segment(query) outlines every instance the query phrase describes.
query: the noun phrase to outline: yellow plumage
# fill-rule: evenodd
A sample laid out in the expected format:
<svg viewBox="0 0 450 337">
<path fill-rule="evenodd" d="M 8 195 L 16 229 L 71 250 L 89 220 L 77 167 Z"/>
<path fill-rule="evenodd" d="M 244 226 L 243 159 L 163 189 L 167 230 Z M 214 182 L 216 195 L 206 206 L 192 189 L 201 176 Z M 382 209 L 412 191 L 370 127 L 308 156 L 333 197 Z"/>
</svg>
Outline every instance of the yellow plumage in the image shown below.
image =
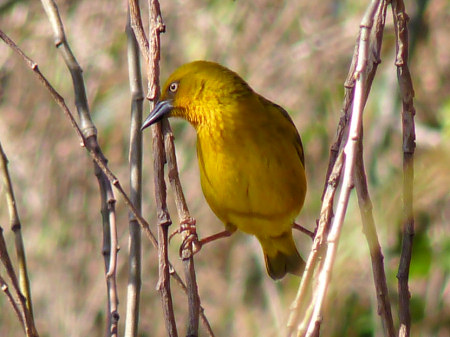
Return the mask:
<svg viewBox="0 0 450 337">
<path fill-rule="evenodd" d="M 295 218 L 302 208 L 307 187 L 304 166 L 304 155 L 300 137 L 292 121 L 284 109 L 254 92 L 237 74 L 218 64 L 204 61 L 197 61 L 181 66 L 170 76 L 163 88 L 160 101 L 144 123 L 144 128 L 165 116 L 181 117 L 190 122 L 197 131 L 197 152 L 200 170 L 201 183 L 204 195 L 212 210 L 225 225 L 226 229 L 231 232 L 237 229 L 256 236 L 261 244 L 265 257 L 268 274 L 275 279 L 283 277 L 287 273 L 302 274 L 304 263 L 297 251 L 292 236 L 292 228 Z"/>
</svg>

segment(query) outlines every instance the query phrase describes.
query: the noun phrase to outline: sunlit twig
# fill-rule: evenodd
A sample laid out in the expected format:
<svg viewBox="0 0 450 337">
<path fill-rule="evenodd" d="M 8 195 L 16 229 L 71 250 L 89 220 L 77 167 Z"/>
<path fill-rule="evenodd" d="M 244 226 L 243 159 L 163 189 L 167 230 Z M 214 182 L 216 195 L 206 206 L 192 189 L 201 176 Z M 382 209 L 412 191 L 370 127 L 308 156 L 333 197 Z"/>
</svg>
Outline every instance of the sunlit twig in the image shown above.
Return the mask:
<svg viewBox="0 0 450 337">
<path fill-rule="evenodd" d="M 16 312 L 27 336 L 39 336 L 35 326 L 31 303 L 31 293 L 29 288 L 29 284 L 23 243 L 20 231 L 20 224 L 12 185 L 7 165 L 7 159 L 0 142 L 0 172 L 5 186 L 7 203 L 10 215 L 12 229 L 16 236 L 16 248 L 18 256 L 20 272 L 19 273 L 20 278 L 18 278 L 10 258 L 3 235 L 3 228 L 0 226 L 0 260 L 4 266 L 18 300 L 19 306 L 13 305 L 14 310 Z M 11 293 L 9 292 L 6 281 L 2 277 L 1 282 L 1 286 L 8 298 L 8 300 L 13 302 Z M 3 39 L 4 32 L 0 31 L 0 35 Z"/>
<path fill-rule="evenodd" d="M 128 61 L 130 88 L 132 101 L 131 106 L 130 141 L 129 153 L 130 171 L 130 198 L 133 204 L 139 212 L 141 212 L 142 196 L 142 133 L 140 129 L 142 121 L 144 93 L 143 92 L 141 76 L 139 51 L 136 39 L 133 31 L 130 25 L 130 16 L 128 12 L 126 29 L 127 39 Z M 140 226 L 134 217 L 130 212 L 129 223 L 129 255 L 128 278 L 125 329 L 125 337 L 138 337 L 138 332 L 141 280 L 141 233 Z"/>
</svg>

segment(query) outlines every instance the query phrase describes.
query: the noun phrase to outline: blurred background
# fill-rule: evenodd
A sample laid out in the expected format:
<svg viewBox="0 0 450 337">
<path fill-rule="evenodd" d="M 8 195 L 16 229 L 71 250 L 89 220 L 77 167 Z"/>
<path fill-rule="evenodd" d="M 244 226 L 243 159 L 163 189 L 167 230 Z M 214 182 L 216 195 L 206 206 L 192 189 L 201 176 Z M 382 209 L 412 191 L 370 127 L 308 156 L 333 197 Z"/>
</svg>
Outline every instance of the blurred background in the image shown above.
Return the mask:
<svg viewBox="0 0 450 337">
<path fill-rule="evenodd" d="M 37 327 L 41 336 L 103 336 L 106 300 L 99 193 L 92 163 L 66 118 L 26 66 L 4 43 L 0 43 L 0 140 L 7 155 L 23 227 Z M 238 72 L 259 93 L 284 107 L 291 115 L 301 135 L 306 151 L 306 164 L 309 188 L 305 206 L 297 221 L 313 230 L 319 212 L 330 146 L 334 139 L 343 97 L 343 83 L 348 71 L 360 22 L 368 1 L 269 1 L 211 1 L 179 0 L 161 2 L 161 9 L 167 32 L 161 35 L 161 81 L 180 65 L 199 58 L 216 61 Z M 415 161 L 414 205 L 416 230 L 410 280 L 413 336 L 450 336 L 450 173 L 450 2 L 446 0 L 407 0 L 406 6 L 410 19 L 410 64 L 415 90 L 417 146 Z M 128 190 L 129 91 L 125 35 L 126 1 L 60 1 L 58 3 L 69 42 L 83 70 L 92 117 L 98 129 L 99 140 L 112 170 Z M 300 280 L 290 275 L 276 284 L 266 275 L 259 246 L 252 237 L 238 233 L 232 237 L 204 247 L 195 260 L 202 304 L 217 336 L 280 336 Z M 364 116 L 365 158 L 378 233 L 383 250 L 395 323 L 397 319 L 397 271 L 401 241 L 401 194 L 402 172 L 401 123 L 394 61 L 395 45 L 391 13 L 389 7 L 382 57 Z M 378 316 L 369 253 L 362 231 L 356 197 L 352 194 L 324 313 L 322 336 L 383 336 Z M 0 27 L 33 59 L 75 113 L 71 78 L 54 46 L 49 23 L 39 1 L 0 0 Z M 173 120 L 179 168 L 185 193 L 202 238 L 224 228 L 208 207 L 200 189 L 195 151 L 195 132 L 186 122 Z M 155 290 L 157 279 L 157 254 L 147 239 L 143 238 L 143 277 L 140 328 L 140 336 L 165 336 L 159 294 Z M 120 198 L 117 203 L 120 251 L 118 276 L 122 330 L 125 317 L 127 272 L 128 212 Z M 152 177 L 151 132 L 144 133 L 144 216 L 155 224 Z M 22 336 L 23 332 L 5 296 L 0 295 L 0 336 Z M 180 336 L 184 334 L 187 300 L 175 284 L 173 290 Z M 0 223 L 13 256 L 13 236 L 9 228 L 4 192 L 0 189 Z M 178 255 L 180 237 L 175 237 L 170 244 L 170 257 L 178 270 L 182 271 Z M 301 255 L 307 257 L 312 242 L 303 235 L 294 233 Z M 169 198 L 173 221 L 178 224 L 170 189 Z"/>
</svg>

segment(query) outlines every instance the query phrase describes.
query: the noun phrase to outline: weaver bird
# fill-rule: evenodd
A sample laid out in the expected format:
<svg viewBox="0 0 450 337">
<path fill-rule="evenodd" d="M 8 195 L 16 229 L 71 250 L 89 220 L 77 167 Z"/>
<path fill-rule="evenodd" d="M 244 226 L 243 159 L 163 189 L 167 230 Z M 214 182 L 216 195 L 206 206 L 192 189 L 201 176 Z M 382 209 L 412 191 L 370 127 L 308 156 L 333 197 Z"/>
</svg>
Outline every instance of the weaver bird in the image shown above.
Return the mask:
<svg viewBox="0 0 450 337">
<path fill-rule="evenodd" d="M 196 61 L 181 66 L 170 76 L 163 87 L 159 102 L 143 123 L 142 130 L 164 117 L 180 117 L 186 120 L 195 128 L 197 135 L 197 152 L 202 190 L 211 209 L 224 224 L 226 229 L 223 233 L 229 235 L 237 230 L 256 236 L 262 247 L 268 274 L 274 279 L 280 279 L 287 273 L 299 275 L 303 272 L 305 264 L 297 250 L 292 235 L 294 221 L 303 205 L 307 187 L 304 164 L 304 155 L 301 139 L 293 122 L 285 110 L 253 91 L 247 83 L 236 73 L 216 63 L 205 61 Z"/>
</svg>

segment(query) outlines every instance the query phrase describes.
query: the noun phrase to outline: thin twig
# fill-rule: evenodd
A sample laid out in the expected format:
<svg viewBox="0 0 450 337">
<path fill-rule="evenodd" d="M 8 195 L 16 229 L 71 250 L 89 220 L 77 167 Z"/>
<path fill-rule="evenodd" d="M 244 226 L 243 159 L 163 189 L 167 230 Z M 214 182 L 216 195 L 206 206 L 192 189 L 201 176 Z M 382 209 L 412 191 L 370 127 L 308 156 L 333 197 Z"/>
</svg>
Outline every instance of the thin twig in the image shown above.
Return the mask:
<svg viewBox="0 0 450 337">
<path fill-rule="evenodd" d="M 117 235 L 115 209 L 115 198 L 110 183 L 107 178 L 94 161 L 94 169 L 99 185 L 102 203 L 103 228 L 104 232 L 103 237 L 103 252 L 105 263 L 105 269 L 108 297 L 108 312 L 105 336 L 117 336 L 117 327 L 119 316 L 117 309 L 118 307 L 118 299 L 116 285 L 116 269 L 118 248 L 117 245 Z M 63 24 L 56 3 L 52 0 L 42 0 L 43 6 L 48 17 L 54 33 L 55 41 L 55 45 L 60 52 L 71 74 L 75 95 L 75 101 L 80 122 L 80 129 L 87 141 L 85 143 L 86 147 L 98 153 L 102 161 L 106 164 L 106 159 L 103 155 L 97 141 L 97 131 L 91 119 L 86 94 L 82 70 L 71 50 L 66 37 Z"/>
<path fill-rule="evenodd" d="M 15 301 L 13 296 L 9 290 L 8 284 L 2 276 L 0 276 L 0 287 L 7 297 L 8 301 L 9 301 L 21 324 L 25 331 L 25 324 L 23 319 L 23 315 L 21 313 L 16 301 Z"/>
<path fill-rule="evenodd" d="M 0 226 L 0 259 L 3 264 L 12 283 L 13 288 L 19 300 L 21 317 L 19 317 L 27 336 L 39 336 L 35 326 L 34 319 L 31 309 L 31 293 L 30 293 L 22 238 L 20 236 L 19 240 L 22 245 L 21 247 L 16 247 L 16 249 L 22 249 L 22 252 L 18 252 L 18 254 L 23 254 L 23 256 L 18 255 L 19 259 L 24 259 L 19 262 L 20 268 L 26 268 L 20 271 L 20 278 L 26 277 L 26 281 L 22 280 L 23 283 L 18 279 L 6 247 L 6 243 L 3 236 L 3 228 Z M 16 245 L 18 240 L 16 231 L 20 231 L 20 224 L 17 211 L 15 204 L 16 204 L 13 190 L 7 166 L 7 159 L 0 142 L 0 169 L 6 190 L 7 203 L 10 213 L 11 221 L 16 237 Z M 28 297 L 22 293 L 23 289 L 26 292 Z M 19 228 L 14 229 L 14 225 Z"/>
<path fill-rule="evenodd" d="M 171 223 L 170 216 L 167 208 L 166 199 L 166 185 L 164 179 L 164 168 L 165 158 L 163 138 L 161 130 L 161 123 L 152 125 L 154 164 L 154 174 L 155 196 L 157 217 L 158 237 L 159 278 L 157 288 L 160 293 L 167 333 L 172 337 L 177 337 L 177 332 L 172 300 L 169 274 L 168 255 L 168 228 Z"/>
<path fill-rule="evenodd" d="M 148 223 L 136 209 L 121 185 L 120 182 L 110 169 L 105 164 L 98 153 L 92 149 L 92 147 L 84 146 L 88 141 L 83 135 L 69 108 L 67 106 L 63 97 L 57 92 L 40 71 L 38 65 L 26 55 L 23 52 L 1 29 L 0 32 L 0 38 L 15 52 L 23 59 L 26 64 L 33 72 L 44 87 L 48 90 L 50 94 L 69 120 L 80 140 L 80 144 L 87 149 L 89 154 L 102 172 L 105 174 L 109 181 L 116 189 L 119 194 L 122 198 L 125 204 L 136 219 L 148 239 L 156 249 L 158 245 L 156 238 L 152 232 Z M 186 286 L 179 275 L 173 267 L 169 264 L 170 270 L 170 274 L 185 293 L 187 294 L 187 290 Z"/>
<path fill-rule="evenodd" d="M 110 245 L 111 251 L 109 257 L 109 261 L 107 267 L 106 274 L 107 286 L 109 302 L 109 308 L 110 324 L 108 325 L 109 331 L 109 335 L 113 337 L 118 336 L 118 327 L 119 315 L 118 308 L 119 300 L 117 290 L 117 284 L 116 280 L 117 266 L 118 244 L 117 231 L 115 209 L 115 199 L 108 201 L 108 208 L 110 231 Z"/>
<path fill-rule="evenodd" d="M 311 252 L 308 258 L 302 280 L 295 299 L 290 307 L 291 312 L 287 324 L 288 332 L 288 336 L 292 336 L 296 327 L 299 335 L 303 334 L 306 329 L 310 316 L 311 312 L 308 313 L 307 307 L 311 299 L 314 273 L 324 252 L 324 243 L 333 214 L 333 206 L 334 198 L 341 174 L 343 163 L 343 151 L 341 151 L 336 159 L 332 170 L 329 175 L 327 182 L 327 187 L 324 194 L 316 236 L 315 236 Z"/>
<path fill-rule="evenodd" d="M 167 134 L 164 130 L 164 135 L 169 135 L 170 142 L 166 142 L 166 154 L 168 158 L 168 171 L 169 179 L 175 192 L 175 198 L 179 215 L 180 223 L 184 221 L 191 221 L 191 219 L 183 194 L 179 180 L 174 147 L 173 146 L 173 135 L 171 131 Z M 210 337 L 214 335 L 210 325 L 198 300 L 195 299 L 198 295 L 195 277 L 191 275 L 194 271 L 192 267 L 194 265 L 189 262 L 188 266 L 185 265 L 185 274 L 188 273 L 187 282 L 191 283 L 186 286 L 182 281 L 180 285 L 190 298 L 189 302 L 194 304 L 189 306 L 190 310 L 190 319 L 192 328 L 188 328 L 188 331 L 192 331 L 197 330 L 195 324 L 197 314 L 199 309 L 203 324 Z M 149 69 L 150 59 L 149 43 L 143 28 L 139 5 L 137 0 L 129 0 L 131 27 L 133 30 L 141 52 Z M 161 32 L 165 29 L 162 20 L 159 24 Z M 179 282 L 181 279 L 174 278 Z M 175 170 L 172 164 L 175 163 Z M 166 124 L 170 127 L 169 123 Z"/>
<path fill-rule="evenodd" d="M 188 222 L 195 225 L 195 220 L 191 217 L 183 192 L 178 172 L 174 143 L 174 135 L 166 118 L 162 123 L 164 137 L 169 180 L 175 193 L 175 201 L 178 213 L 180 224 Z M 188 293 L 189 319 L 186 336 L 198 336 L 198 330 L 200 306 L 200 300 L 198 292 L 193 255 L 193 248 L 191 243 L 187 245 L 182 245 L 181 255 L 184 267 Z M 189 231 L 182 231 L 183 240 L 185 240 L 189 234 Z M 208 332 L 211 336 L 212 331 Z"/>
<path fill-rule="evenodd" d="M 318 277 L 319 284 L 318 285 L 312 317 L 307 329 L 306 336 L 310 336 L 317 335 L 320 327 L 322 308 L 331 277 L 332 268 L 335 260 L 338 243 L 349 199 L 350 192 L 353 187 L 352 179 L 354 170 L 356 145 L 359 140 L 360 136 L 362 115 L 365 103 L 364 98 L 366 79 L 371 30 L 373 25 L 374 17 L 379 6 L 379 0 L 374 0 L 367 9 L 360 26 L 360 40 L 357 65 L 355 75 L 355 89 L 353 101 L 353 106 L 349 129 L 349 136 L 346 144 L 344 148 L 345 160 L 342 187 L 337 204 L 336 212 L 329 235 L 327 239 L 327 250 L 321 271 Z"/>
<path fill-rule="evenodd" d="M 8 165 L 8 160 L 0 141 L 0 169 L 3 180 L 10 219 L 10 226 L 15 235 L 15 246 L 18 263 L 19 279 L 19 284 L 21 292 L 26 298 L 27 307 L 30 312 L 30 315 L 34 318 L 33 314 L 31 293 L 27 267 L 25 250 L 21 230 L 21 225 L 13 188 L 7 165 Z"/>
<path fill-rule="evenodd" d="M 141 76 L 139 51 L 136 39 L 133 31 L 130 25 L 130 16 L 128 12 L 126 29 L 127 39 L 128 61 L 130 88 L 132 98 L 131 107 L 130 140 L 129 158 L 130 166 L 130 198 L 133 204 L 139 212 L 141 212 L 142 196 L 142 133 L 140 129 L 142 121 L 144 93 L 143 92 Z M 130 212 L 129 221 L 129 255 L 128 278 L 127 296 L 125 326 L 125 337 L 137 337 L 138 333 L 139 312 L 141 281 L 141 232 L 140 227 L 133 215 Z"/>
<path fill-rule="evenodd" d="M 172 222 L 167 208 L 166 191 L 166 186 L 164 177 L 165 153 L 161 122 L 151 126 L 152 131 L 153 147 L 155 196 L 157 217 L 158 243 L 159 277 L 157 288 L 160 293 L 167 333 L 170 337 L 174 337 L 178 336 L 173 308 L 173 303 L 170 284 L 170 267 L 168 259 L 168 229 Z M 149 57 L 147 66 L 148 86 L 148 92 L 147 97 L 150 101 L 150 110 L 153 109 L 155 103 L 159 96 L 159 71 L 160 49 L 160 35 L 164 30 L 159 3 L 157 0 L 149 0 Z"/>
<path fill-rule="evenodd" d="M 119 180 L 117 178 L 101 159 L 99 154 L 90 148 L 85 146 L 86 140 L 83 135 L 69 108 L 67 106 L 63 97 L 57 92 L 40 71 L 37 64 L 26 55 L 23 52 L 1 29 L 0 31 L 0 38 L 15 52 L 23 59 L 26 64 L 33 72 L 44 87 L 44 88 L 48 90 L 51 96 L 63 111 L 80 139 L 80 144 L 87 149 L 89 154 L 101 170 L 107 177 L 110 183 L 114 186 L 128 208 L 133 215 L 148 239 L 156 249 L 158 245 L 155 235 L 152 232 L 148 223 L 135 208 L 127 194 L 122 187 Z M 170 266 L 170 274 L 183 291 L 187 294 L 187 290 L 186 286 L 179 275 L 171 264 Z"/>
<path fill-rule="evenodd" d="M 97 135 L 97 131 L 92 121 L 90 116 L 82 72 L 81 68 L 71 50 L 66 38 L 62 21 L 60 17 L 58 8 L 56 4 L 53 0 L 41 0 L 42 3 L 54 33 L 55 45 L 60 51 L 71 74 L 75 93 L 75 102 L 80 121 L 80 128 L 86 138 Z"/>
<path fill-rule="evenodd" d="M 327 249 L 323 263 L 319 272 L 318 281 L 319 283 L 313 295 L 314 308 L 312 310 L 311 318 L 308 324 L 305 335 L 308 336 L 318 336 L 321 322 L 321 312 L 324 299 L 327 291 L 331 276 L 331 272 L 335 257 L 340 234 L 352 186 L 352 179 L 354 164 L 356 143 L 359 138 L 360 124 L 366 96 L 369 88 L 365 88 L 368 73 L 369 47 L 370 36 L 374 18 L 379 6 L 379 1 L 373 1 L 367 10 L 365 15 L 362 21 L 361 26 L 355 75 L 355 85 L 353 99 L 353 106 L 347 142 L 344 148 L 345 158 L 345 165 L 343 182 L 337 206 L 336 214 L 329 234 L 327 240 Z M 303 335 L 303 327 L 299 327 L 298 332 L 298 336 Z"/>
<path fill-rule="evenodd" d="M 0 227 L 0 260 L 3 264 L 6 270 L 8 276 L 11 281 L 14 291 L 19 300 L 20 310 L 19 310 L 22 316 L 21 322 L 24 322 L 23 327 L 27 336 L 28 337 L 38 337 L 33 318 L 30 312 L 27 307 L 26 299 L 22 294 L 20 290 L 19 284 L 16 273 L 13 266 L 9 255 L 7 249 L 3 234 L 3 229 L 4 228 Z"/>
<path fill-rule="evenodd" d="M 130 17 L 130 25 L 133 30 L 141 52 L 144 57 L 145 64 L 148 65 L 150 64 L 149 47 L 149 43 L 144 30 L 141 17 L 140 11 L 139 0 L 129 0 L 128 5 L 129 3 Z"/>
<path fill-rule="evenodd" d="M 408 32 L 407 23 L 409 18 L 405 11 L 403 0 L 392 0 L 392 7 L 396 37 L 396 57 L 395 64 L 397 67 L 397 74 L 402 102 L 403 162 L 403 227 L 402 248 L 397 277 L 398 279 L 399 303 L 399 316 L 400 322 L 399 337 L 406 337 L 410 336 L 411 323 L 410 306 L 410 295 L 408 283 L 410 265 L 412 250 L 414 231 L 413 198 L 414 162 L 415 140 L 415 124 L 414 122 L 415 110 L 413 102 L 414 95 L 414 91 L 410 73 L 408 66 Z"/>
<path fill-rule="evenodd" d="M 356 153 L 355 174 L 354 173 L 355 184 L 362 221 L 363 231 L 367 240 L 371 257 L 373 274 L 376 291 L 376 295 L 378 304 L 378 314 L 381 316 L 385 337 L 395 337 L 395 332 L 386 278 L 383 261 L 383 256 L 376 229 L 372 211 L 372 204 L 369 193 L 365 171 L 363 157 L 363 150 L 362 139 L 360 139 L 358 145 Z"/>
<path fill-rule="evenodd" d="M 317 292 L 311 294 L 312 276 L 316 269 L 323 270 L 318 264 L 326 250 L 322 245 L 328 232 L 333 214 L 333 201 L 340 175 L 340 168 L 337 158 L 342 158 L 343 144 L 348 143 L 347 131 L 352 109 L 354 112 L 355 85 L 356 81 L 363 79 L 356 74 L 362 70 L 356 66 L 361 60 L 361 40 L 362 32 L 365 31 L 366 47 L 370 35 L 371 39 L 370 54 L 366 55 L 366 60 L 371 60 L 366 65 L 364 81 L 365 83 L 360 94 L 360 103 L 361 108 L 365 105 L 377 67 L 380 62 L 380 52 L 386 12 L 386 2 L 382 1 L 379 5 L 372 2 L 362 22 L 361 29 L 357 41 L 352 61 L 345 84 L 345 94 L 341 118 L 337 129 L 335 141 L 330 149 L 330 158 L 327 173 L 326 184 L 324 188 L 322 199 L 323 200 L 320 218 L 318 222 L 317 233 L 310 256 L 305 272 L 296 297 L 291 307 L 291 312 L 288 323 L 288 335 L 292 335 L 293 329 L 297 326 L 297 336 L 303 336 L 306 332 L 307 326 L 310 325 L 310 335 L 317 335 L 321 323 L 316 311 L 316 323 L 311 322 L 312 309 L 309 305 L 310 301 L 314 302 L 320 299 Z M 369 21 L 371 25 L 375 19 L 375 29 L 367 31 L 366 26 L 368 15 L 371 16 Z M 369 52 L 366 48 L 365 53 Z"/>
</svg>

